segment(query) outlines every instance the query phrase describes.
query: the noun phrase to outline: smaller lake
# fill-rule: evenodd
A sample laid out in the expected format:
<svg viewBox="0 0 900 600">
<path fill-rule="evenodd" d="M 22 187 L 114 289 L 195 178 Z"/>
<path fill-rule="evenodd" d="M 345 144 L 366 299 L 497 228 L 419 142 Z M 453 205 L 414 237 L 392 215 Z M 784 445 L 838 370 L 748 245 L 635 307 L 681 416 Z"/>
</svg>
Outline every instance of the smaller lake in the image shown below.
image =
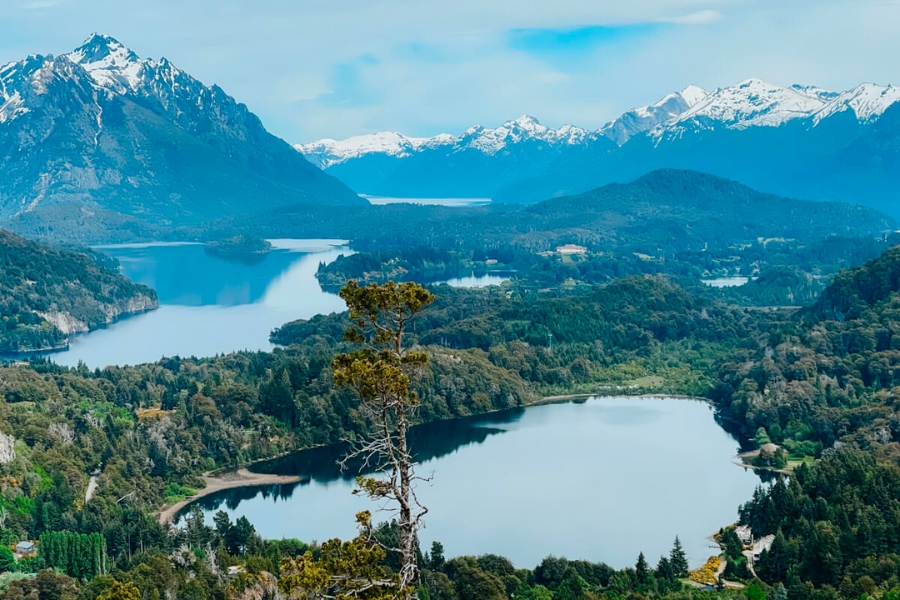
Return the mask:
<svg viewBox="0 0 900 600">
<path fill-rule="evenodd" d="M 722 278 L 706 279 L 702 280 L 702 283 L 710 287 L 718 288 L 735 287 L 739 287 L 749 283 L 750 279 L 746 277 L 720 277 Z"/>
<path fill-rule="evenodd" d="M 409 204 L 456 207 L 479 206 L 490 204 L 491 198 L 409 198 L 389 197 L 373 196 L 362 194 L 364 198 L 374 205 L 399 204 Z"/>
<path fill-rule="evenodd" d="M 446 283 L 452 287 L 469 288 L 474 288 L 485 287 L 493 285 L 499 285 L 504 282 L 510 280 L 509 276 L 489 274 L 483 275 L 474 275 L 447 280 Z"/>
<path fill-rule="evenodd" d="M 633 565 L 641 550 L 653 564 L 670 550 L 676 534 L 682 541 L 693 567 L 702 564 L 714 551 L 708 536 L 736 520 L 738 506 L 750 499 L 760 480 L 753 472 L 732 463 L 739 444 L 716 423 L 711 406 L 707 402 L 656 398 L 597 398 L 586 401 L 537 406 L 481 416 L 429 424 L 412 429 L 411 445 L 421 464 L 417 472 L 434 480 L 417 488 L 417 495 L 430 510 L 420 537 L 424 550 L 435 540 L 443 542 L 448 557 L 494 553 L 509 557 L 517 566 L 531 568 L 548 555 L 605 562 L 617 568 Z M 355 472 L 341 472 L 335 462 L 344 454 L 341 446 L 313 449 L 255 466 L 252 470 L 302 476 L 305 483 L 227 490 L 197 500 L 209 520 L 217 510 L 224 510 L 234 519 L 245 515 L 265 538 L 295 537 L 307 541 L 354 536 L 354 513 L 369 508 L 378 522 L 392 518 L 390 513 L 379 512 L 377 504 L 353 494 Z"/>
</svg>

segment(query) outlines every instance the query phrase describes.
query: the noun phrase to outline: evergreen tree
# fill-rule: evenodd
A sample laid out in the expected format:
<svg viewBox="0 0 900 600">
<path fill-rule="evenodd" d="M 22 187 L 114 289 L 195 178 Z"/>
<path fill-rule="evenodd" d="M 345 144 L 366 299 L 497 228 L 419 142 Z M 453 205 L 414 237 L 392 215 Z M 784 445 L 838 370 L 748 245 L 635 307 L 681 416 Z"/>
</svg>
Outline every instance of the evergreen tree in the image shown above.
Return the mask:
<svg viewBox="0 0 900 600">
<path fill-rule="evenodd" d="M 446 562 L 443 545 L 437 541 L 432 542 L 429 560 L 429 567 L 431 570 L 438 571 L 442 570 Z"/>
<path fill-rule="evenodd" d="M 642 551 L 638 557 L 635 567 L 635 577 L 637 585 L 645 585 L 649 583 L 650 579 L 650 568 Z"/>
<path fill-rule="evenodd" d="M 406 335 L 415 315 L 435 300 L 433 294 L 420 285 L 411 282 L 398 284 L 391 281 L 383 285 L 360 286 L 352 279 L 341 290 L 340 297 L 346 301 L 352 326 L 345 331 L 344 339 L 360 346 L 354 352 L 337 356 L 332 363 L 334 383 L 354 390 L 360 399 L 360 411 L 372 419 L 374 425 L 371 437 L 354 449 L 350 455 L 385 464 L 385 479 L 361 476 L 356 479 L 361 491 L 380 504 L 391 503 L 396 507 L 400 533 L 398 546 L 392 549 L 399 552 L 401 588 L 416 587 L 419 582 L 419 559 L 418 532 L 428 508 L 420 504 L 414 492 L 416 459 L 411 452 L 407 435 L 420 400 L 411 383 L 421 376 L 428 362 L 428 355 L 425 351 L 411 347 Z"/>
<path fill-rule="evenodd" d="M 743 545 L 733 528 L 728 528 L 722 535 L 722 540 L 721 540 L 725 555 L 730 559 L 735 560 L 741 558 L 743 550 Z"/>
<path fill-rule="evenodd" d="M 553 597 L 558 600 L 582 600 L 587 598 L 587 591 L 585 582 L 579 575 L 575 569 L 571 567 L 567 569 L 565 576 L 560 584 L 558 589 Z"/>
<path fill-rule="evenodd" d="M 217 531 L 222 538 L 226 539 L 229 535 L 232 524 L 228 515 L 225 511 L 220 510 L 215 513 L 213 520 Z"/>
<path fill-rule="evenodd" d="M 0 573 L 13 570 L 16 562 L 13 552 L 7 546 L 0 546 Z"/>
<path fill-rule="evenodd" d="M 676 579 L 671 562 L 668 557 L 662 556 L 659 561 L 656 570 L 656 578 L 659 580 L 671 581 Z"/>
<path fill-rule="evenodd" d="M 676 536 L 673 547 L 669 558 L 672 570 L 676 578 L 683 578 L 688 576 L 689 570 L 689 566 L 685 552 L 678 536 Z"/>
<path fill-rule="evenodd" d="M 771 583 L 786 581 L 790 567 L 796 562 L 797 558 L 796 548 L 779 529 L 775 536 L 771 548 L 761 556 L 756 570 L 759 576 L 765 581 Z"/>
</svg>

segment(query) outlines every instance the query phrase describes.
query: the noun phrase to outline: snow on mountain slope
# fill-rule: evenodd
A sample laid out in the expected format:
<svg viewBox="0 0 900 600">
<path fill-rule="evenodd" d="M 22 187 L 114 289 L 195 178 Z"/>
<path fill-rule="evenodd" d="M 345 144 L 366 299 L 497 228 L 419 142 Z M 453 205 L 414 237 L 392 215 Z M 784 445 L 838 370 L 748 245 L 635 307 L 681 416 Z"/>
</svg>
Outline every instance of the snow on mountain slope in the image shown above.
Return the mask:
<svg viewBox="0 0 900 600">
<path fill-rule="evenodd" d="M 0 67 L 0 173 L 0 220 L 37 211 L 48 212 L 63 204 L 88 204 L 118 213 L 166 223 L 189 222 L 303 201 L 339 204 L 365 204 L 350 188 L 308 163 L 285 142 L 267 132 L 258 117 L 217 86 L 206 86 L 165 60 L 142 59 L 111 37 L 94 34 L 74 52 L 56 57 L 35 55 Z"/>
<path fill-rule="evenodd" d="M 94 33 L 81 47 L 63 56 L 86 71 L 98 87 L 119 95 L 130 95 L 149 101 L 187 129 L 202 130 L 206 127 L 214 130 L 230 126 L 219 119 L 220 113 L 229 112 L 237 106 L 236 102 L 217 86 L 207 86 L 175 66 L 166 59 L 143 59 L 111 37 Z"/>
<path fill-rule="evenodd" d="M 892 105 L 900 101 L 900 88 L 891 86 L 882 86 L 874 84 L 865 83 L 836 96 L 827 104 L 814 114 L 813 118 L 814 124 L 819 124 L 824 119 L 849 110 L 853 112 L 860 122 L 867 123 L 880 116 Z"/>
<path fill-rule="evenodd" d="M 24 94 L 28 92 L 24 87 L 32 76 L 42 68 L 45 61 L 44 57 L 32 55 L 22 61 L 8 63 L 0 69 L 0 124 L 11 121 L 29 112 L 29 108 L 25 104 Z"/>
<path fill-rule="evenodd" d="M 356 136 L 342 140 L 324 139 L 308 144 L 298 144 L 293 147 L 306 156 L 308 160 L 321 168 L 326 168 L 353 158 L 375 153 L 399 157 L 408 156 L 428 140 L 424 138 L 410 138 L 395 132 L 381 132 L 373 134 Z"/>
<path fill-rule="evenodd" d="M 325 168 L 370 154 L 379 154 L 402 158 L 424 149 L 446 148 L 450 152 L 473 149 L 489 155 L 497 153 L 506 147 L 528 140 L 539 141 L 555 145 L 575 145 L 583 143 L 591 134 L 586 130 L 568 124 L 556 129 L 542 125 L 532 117 L 525 115 L 517 119 L 508 121 L 495 128 L 471 127 L 460 135 L 442 134 L 427 138 L 408 137 L 396 132 L 385 132 L 356 136 L 342 140 L 325 139 L 307 144 L 294 145 L 312 163 Z"/>
<path fill-rule="evenodd" d="M 28 112 L 28 109 L 24 107 L 24 103 L 18 91 L 16 91 L 7 98 L 3 98 L 4 102 L 0 107 L 0 124 L 13 119 Z"/>
<path fill-rule="evenodd" d="M 668 129 L 692 124 L 704 127 L 723 125 L 730 128 L 740 129 L 757 126 L 777 127 L 791 120 L 806 118 L 824 106 L 825 102 L 818 97 L 806 95 L 794 88 L 789 88 L 756 79 L 748 79 L 735 85 L 717 90 L 665 126 Z"/>
<path fill-rule="evenodd" d="M 812 97 L 827 102 L 832 100 L 839 95 L 839 93 L 812 85 L 807 85 L 795 84 L 790 87 L 800 93 L 806 96 Z"/>
<path fill-rule="evenodd" d="M 900 88 L 865 84 L 841 93 L 810 85 L 795 84 L 787 87 L 754 78 L 711 92 L 692 85 L 666 96 L 654 104 L 629 110 L 595 132 L 569 125 L 554 129 L 542 125 L 534 118 L 526 115 L 491 129 L 476 125 L 457 136 L 446 134 L 430 138 L 413 138 L 390 132 L 359 136 L 340 141 L 328 139 L 294 147 L 323 169 L 370 153 L 405 158 L 427 148 L 445 148 L 449 153 L 472 148 L 490 156 L 524 141 L 538 141 L 553 145 L 583 145 L 601 135 L 621 146 L 636 136 L 647 133 L 658 143 L 665 138 L 676 139 L 693 132 L 721 128 L 739 130 L 755 127 L 780 127 L 790 122 L 803 121 L 806 126 L 814 127 L 827 118 L 850 110 L 862 124 L 879 118 L 889 106 L 900 101 Z"/>
<path fill-rule="evenodd" d="M 71 53 L 64 55 L 71 61 L 82 66 L 100 86 L 122 92 L 127 89 L 134 91 L 139 88 L 146 71 L 156 61 L 143 61 L 133 52 L 113 38 L 95 33 L 80 47 Z"/>
<path fill-rule="evenodd" d="M 540 124 L 534 117 L 524 115 L 517 119 L 506 122 L 494 129 L 486 129 L 479 126 L 467 130 L 459 139 L 459 144 L 464 148 L 471 148 L 476 149 L 486 154 L 494 154 L 510 145 L 529 140 L 541 141 L 551 144 L 569 145 L 581 143 L 589 135 L 587 131 L 570 125 L 566 125 L 557 130 Z"/>
<path fill-rule="evenodd" d="M 706 91 L 696 86 L 689 86 L 680 92 L 669 94 L 655 104 L 636 108 L 628 111 L 615 120 L 603 126 L 598 133 L 607 137 L 620 146 L 636 135 L 650 130 L 677 117 L 698 103 L 704 100 L 708 95 Z"/>
</svg>

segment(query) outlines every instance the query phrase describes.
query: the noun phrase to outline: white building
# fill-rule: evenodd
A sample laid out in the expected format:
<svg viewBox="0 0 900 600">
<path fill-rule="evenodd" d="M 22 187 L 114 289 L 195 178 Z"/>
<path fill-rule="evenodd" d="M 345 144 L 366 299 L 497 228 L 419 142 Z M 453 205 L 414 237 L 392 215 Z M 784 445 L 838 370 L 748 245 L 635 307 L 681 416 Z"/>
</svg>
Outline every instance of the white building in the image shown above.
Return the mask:
<svg viewBox="0 0 900 600">
<path fill-rule="evenodd" d="M 556 248 L 557 253 L 564 255 L 586 254 L 588 248 L 572 244 L 565 244 L 567 245 L 560 246 Z"/>
<path fill-rule="evenodd" d="M 22 555 L 29 555 L 34 554 L 35 550 L 35 543 L 28 541 L 19 541 L 16 546 L 16 552 Z"/>
<path fill-rule="evenodd" d="M 758 561 L 763 551 L 769 551 L 773 543 L 775 536 L 773 535 L 768 535 L 754 542 L 752 548 L 754 562 Z"/>
<path fill-rule="evenodd" d="M 740 526 L 736 527 L 735 532 L 738 538 L 744 546 L 748 546 L 752 544 L 753 539 L 752 535 L 752 531 L 750 527 L 745 525 Z"/>
</svg>

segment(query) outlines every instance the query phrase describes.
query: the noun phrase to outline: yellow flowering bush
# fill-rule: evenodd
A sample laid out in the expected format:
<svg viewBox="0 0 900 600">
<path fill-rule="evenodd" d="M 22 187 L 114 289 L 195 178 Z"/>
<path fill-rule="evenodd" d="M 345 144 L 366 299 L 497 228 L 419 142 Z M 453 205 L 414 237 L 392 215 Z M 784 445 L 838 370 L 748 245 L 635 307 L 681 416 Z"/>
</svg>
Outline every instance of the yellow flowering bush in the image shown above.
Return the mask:
<svg viewBox="0 0 900 600">
<path fill-rule="evenodd" d="M 720 559 L 717 555 L 708 559 L 704 566 L 699 569 L 692 571 L 690 571 L 689 576 L 692 581 L 703 584 L 711 585 L 715 585 L 717 581 L 716 574 L 720 566 Z"/>
</svg>

